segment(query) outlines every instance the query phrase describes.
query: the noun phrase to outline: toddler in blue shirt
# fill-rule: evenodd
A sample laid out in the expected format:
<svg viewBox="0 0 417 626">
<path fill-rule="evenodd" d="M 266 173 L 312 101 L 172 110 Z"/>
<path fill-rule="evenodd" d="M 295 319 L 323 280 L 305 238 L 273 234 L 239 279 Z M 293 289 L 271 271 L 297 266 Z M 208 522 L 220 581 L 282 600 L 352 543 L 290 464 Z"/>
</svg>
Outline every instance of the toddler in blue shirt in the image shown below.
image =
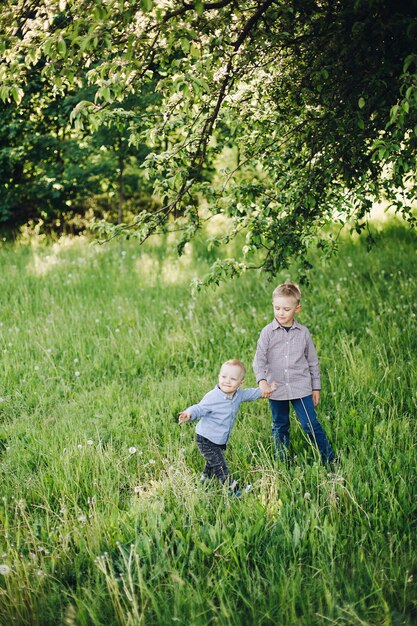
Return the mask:
<svg viewBox="0 0 417 626">
<path fill-rule="evenodd" d="M 235 494 L 239 495 L 237 483 L 231 480 L 230 472 L 225 459 L 225 449 L 241 403 L 257 400 L 262 397 L 269 397 L 276 386 L 272 385 L 265 391 L 255 388 L 241 389 L 246 372 L 244 364 L 239 360 L 234 359 L 224 362 L 221 368 L 218 379 L 218 385 L 206 394 L 199 403 L 191 406 L 179 413 L 178 421 L 180 424 L 188 421 L 200 419 L 196 427 L 196 440 L 199 451 L 205 459 L 206 463 L 201 479 L 202 481 L 207 480 L 214 476 L 219 479 L 221 483 L 229 483 L 232 490 Z"/>
</svg>

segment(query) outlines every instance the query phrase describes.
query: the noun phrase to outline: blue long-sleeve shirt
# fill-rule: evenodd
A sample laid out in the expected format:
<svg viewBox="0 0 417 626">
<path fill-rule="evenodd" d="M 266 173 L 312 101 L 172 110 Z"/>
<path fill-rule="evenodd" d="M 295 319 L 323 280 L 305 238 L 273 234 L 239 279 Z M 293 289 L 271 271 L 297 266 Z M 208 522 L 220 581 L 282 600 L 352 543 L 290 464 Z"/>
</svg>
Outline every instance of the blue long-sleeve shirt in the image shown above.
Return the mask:
<svg viewBox="0 0 417 626">
<path fill-rule="evenodd" d="M 191 413 L 191 419 L 194 420 L 201 418 L 196 427 L 196 433 L 219 445 L 226 444 L 228 440 L 237 416 L 238 411 L 241 403 L 259 399 L 261 395 L 259 388 L 238 389 L 230 399 L 217 385 L 213 390 L 209 391 L 198 404 L 193 405 L 186 409 L 186 413 Z"/>
</svg>

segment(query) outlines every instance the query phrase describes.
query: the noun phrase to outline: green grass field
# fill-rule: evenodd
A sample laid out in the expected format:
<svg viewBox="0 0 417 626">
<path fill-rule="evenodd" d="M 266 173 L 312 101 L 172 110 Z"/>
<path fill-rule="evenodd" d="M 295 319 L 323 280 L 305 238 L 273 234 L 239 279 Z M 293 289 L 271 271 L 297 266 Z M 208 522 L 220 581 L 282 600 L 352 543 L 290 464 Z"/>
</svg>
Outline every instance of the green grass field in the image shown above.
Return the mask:
<svg viewBox="0 0 417 626">
<path fill-rule="evenodd" d="M 240 626 L 409 625 L 417 624 L 416 319 L 413 309 L 416 298 L 415 235 L 398 224 L 385 228 L 376 247 L 369 252 L 361 241 L 344 241 L 336 258 L 315 263 L 299 319 L 311 329 L 321 361 L 323 388 L 319 417 L 340 460 L 340 468 L 333 474 L 319 464 L 296 421 L 292 420 L 292 451 L 298 460 L 288 469 L 273 461 L 270 418 L 267 400 L 242 406 L 226 455 L 235 478 L 254 487 L 238 501 L 215 483 L 204 488 L 198 481 L 204 463 L 195 446 L 193 424 L 177 425 L 176 415 L 215 385 L 220 364 L 227 358 L 240 358 L 248 364 L 247 386 L 255 385 L 251 365 L 260 329 L 272 319 L 271 291 L 287 274 L 270 283 L 257 274 L 191 296 L 190 279 L 205 270 L 199 246 L 179 260 L 164 257 L 162 241 L 144 250 L 130 243 L 98 247 L 78 238 L 50 245 L 0 246 L 1 292 L 0 481 L 0 623 L 4 625 L 205 626 L 211 624 Z"/>
</svg>

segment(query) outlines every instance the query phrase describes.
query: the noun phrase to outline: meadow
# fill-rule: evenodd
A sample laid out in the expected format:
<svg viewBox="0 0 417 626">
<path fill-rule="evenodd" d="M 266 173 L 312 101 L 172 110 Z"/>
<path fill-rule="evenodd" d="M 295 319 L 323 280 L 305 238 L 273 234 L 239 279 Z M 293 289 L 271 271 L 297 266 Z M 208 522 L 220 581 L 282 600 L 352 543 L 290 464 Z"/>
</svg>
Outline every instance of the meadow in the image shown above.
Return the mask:
<svg viewBox="0 0 417 626">
<path fill-rule="evenodd" d="M 288 468 L 273 459 L 269 406 L 265 400 L 243 405 L 226 453 L 233 476 L 254 488 L 237 500 L 218 484 L 200 485 L 203 463 L 195 445 L 193 424 L 177 425 L 177 412 L 196 402 L 215 385 L 220 364 L 228 358 L 240 358 L 249 366 L 245 386 L 255 386 L 251 365 L 260 329 L 272 319 L 271 292 L 276 283 L 290 276 L 286 271 L 271 283 L 257 273 L 193 294 L 189 285 L 193 277 L 203 275 L 207 264 L 203 245 L 194 244 L 180 260 L 165 254 L 164 242 L 156 240 L 143 249 L 130 242 L 97 246 L 80 237 L 47 243 L 34 239 L 0 246 L 1 315 L 0 320 L 0 621 L 1 625 L 220 626 L 417 625 L 416 343 L 416 235 L 396 222 L 382 229 L 377 245 L 369 251 L 362 240 L 345 237 L 335 258 L 315 259 L 299 320 L 310 327 L 321 362 L 323 386 L 319 417 L 341 462 L 334 472 L 321 465 L 294 418 L 292 422 L 292 465 Z"/>
</svg>

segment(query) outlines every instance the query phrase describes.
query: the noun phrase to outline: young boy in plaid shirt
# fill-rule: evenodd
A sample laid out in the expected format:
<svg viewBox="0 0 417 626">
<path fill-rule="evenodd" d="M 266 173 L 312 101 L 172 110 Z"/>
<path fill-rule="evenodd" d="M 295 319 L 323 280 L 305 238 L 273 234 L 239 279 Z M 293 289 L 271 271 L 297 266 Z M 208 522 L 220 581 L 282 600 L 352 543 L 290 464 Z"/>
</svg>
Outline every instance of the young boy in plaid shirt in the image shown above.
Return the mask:
<svg viewBox="0 0 417 626">
<path fill-rule="evenodd" d="M 315 407 L 319 404 L 321 384 L 318 357 L 309 330 L 295 320 L 295 316 L 301 309 L 301 292 L 299 286 L 291 282 L 287 282 L 278 286 L 274 291 L 272 297 L 274 312 L 274 320 L 262 329 L 259 338 L 253 365 L 255 376 L 264 397 L 271 391 L 271 385 L 274 381 L 278 387 L 270 394 L 269 402 L 272 414 L 272 431 L 276 453 L 283 460 L 287 459 L 290 437 L 289 404 L 292 404 L 303 429 L 320 453 L 323 463 L 334 461 L 333 451 L 322 427 L 316 417 Z"/>
</svg>

